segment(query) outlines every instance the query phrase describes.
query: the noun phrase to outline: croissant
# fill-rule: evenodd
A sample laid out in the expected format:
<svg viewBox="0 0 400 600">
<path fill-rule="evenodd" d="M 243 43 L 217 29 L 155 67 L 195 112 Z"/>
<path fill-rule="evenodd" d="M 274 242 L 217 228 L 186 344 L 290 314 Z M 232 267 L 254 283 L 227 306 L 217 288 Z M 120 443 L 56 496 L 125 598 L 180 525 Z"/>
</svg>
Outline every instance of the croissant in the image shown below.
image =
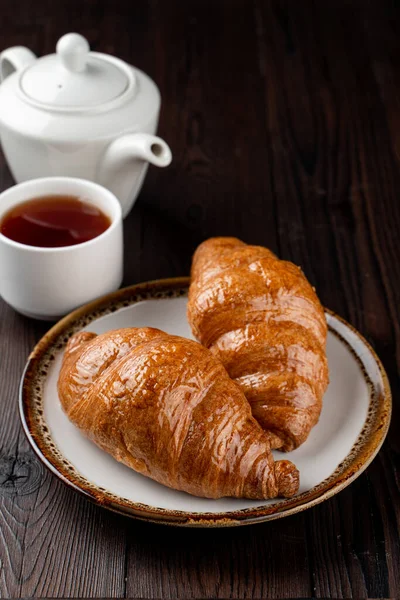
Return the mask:
<svg viewBox="0 0 400 600">
<path fill-rule="evenodd" d="M 280 496 L 290 497 L 298 491 L 299 477 L 296 467 L 289 461 L 273 461 L 268 437 L 252 416 L 247 400 L 238 387 L 232 382 L 222 364 L 212 353 L 196 342 L 167 334 L 154 328 L 129 328 L 111 331 L 100 335 L 83 331 L 73 336 L 68 343 L 58 381 L 58 391 L 62 406 L 70 420 L 101 448 L 132 469 L 169 487 L 202 497 L 217 498 L 226 496 L 265 499 Z"/>
<path fill-rule="evenodd" d="M 299 268 L 293 264 L 279 259 L 266 248 L 248 245 L 237 239 L 220 237 L 207 240 L 198 247 L 193 257 L 188 308 L 188 319 L 195 337 L 221 360 L 233 380 L 238 384 L 250 403 L 253 415 L 270 437 L 271 447 L 287 451 L 293 450 L 306 440 L 312 427 L 317 423 L 322 406 L 322 398 L 328 384 L 328 369 L 325 349 L 326 345 L 327 327 L 324 311 L 313 289 Z"/>
</svg>

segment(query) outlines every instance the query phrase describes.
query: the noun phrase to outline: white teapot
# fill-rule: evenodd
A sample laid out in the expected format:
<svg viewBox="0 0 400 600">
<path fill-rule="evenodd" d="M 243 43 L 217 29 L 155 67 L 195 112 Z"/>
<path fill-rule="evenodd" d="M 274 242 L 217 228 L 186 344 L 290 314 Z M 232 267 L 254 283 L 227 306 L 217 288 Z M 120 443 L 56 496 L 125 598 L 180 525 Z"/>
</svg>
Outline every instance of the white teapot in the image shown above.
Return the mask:
<svg viewBox="0 0 400 600">
<path fill-rule="evenodd" d="M 12 47 L 0 53 L 0 136 L 5 156 L 16 182 L 45 176 L 56 175 L 79 177 L 100 183 L 111 190 L 120 201 L 124 217 L 129 212 L 141 188 L 149 163 L 161 167 L 169 165 L 172 159 L 171 152 L 165 141 L 155 136 L 160 108 L 160 93 L 154 82 L 143 72 L 112 56 L 90 51 L 88 41 L 79 34 L 69 33 L 58 41 L 55 53 L 38 59 L 31 51 L 23 47 Z"/>
</svg>

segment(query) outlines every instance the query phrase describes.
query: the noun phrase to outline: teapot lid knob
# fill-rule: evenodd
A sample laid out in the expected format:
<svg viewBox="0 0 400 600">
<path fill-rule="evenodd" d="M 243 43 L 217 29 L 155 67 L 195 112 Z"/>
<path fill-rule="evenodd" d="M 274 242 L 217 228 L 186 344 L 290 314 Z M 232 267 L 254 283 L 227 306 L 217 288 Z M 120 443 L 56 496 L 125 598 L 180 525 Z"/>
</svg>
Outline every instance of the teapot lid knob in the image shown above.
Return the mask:
<svg viewBox="0 0 400 600">
<path fill-rule="evenodd" d="M 84 71 L 86 64 L 88 54 L 90 50 L 88 42 L 82 35 L 75 33 L 69 33 L 60 38 L 57 44 L 56 49 L 57 54 L 59 55 L 63 65 L 69 71 L 77 73 Z"/>
</svg>

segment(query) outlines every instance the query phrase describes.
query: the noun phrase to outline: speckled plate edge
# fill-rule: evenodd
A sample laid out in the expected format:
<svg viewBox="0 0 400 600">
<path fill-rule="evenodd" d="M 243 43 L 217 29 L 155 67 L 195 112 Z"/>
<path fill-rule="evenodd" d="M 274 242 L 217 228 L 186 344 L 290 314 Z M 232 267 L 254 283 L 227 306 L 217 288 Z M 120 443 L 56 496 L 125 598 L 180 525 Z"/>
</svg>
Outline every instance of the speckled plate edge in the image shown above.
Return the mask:
<svg viewBox="0 0 400 600">
<path fill-rule="evenodd" d="M 33 449 L 43 464 L 64 483 L 100 506 L 127 516 L 162 524 L 196 527 L 224 527 L 258 523 L 291 515 L 304 510 L 324 501 L 342 490 L 359 476 L 373 460 L 383 443 L 389 427 L 391 414 L 391 391 L 385 370 L 373 349 L 357 330 L 330 310 L 326 310 L 327 314 L 350 330 L 369 351 L 376 363 L 381 378 L 382 390 L 376 389 L 367 373 L 362 359 L 347 340 L 329 324 L 330 331 L 348 347 L 359 363 L 370 390 L 370 407 L 362 432 L 347 457 L 328 478 L 312 489 L 288 500 L 259 507 L 220 513 L 192 513 L 154 507 L 119 497 L 85 479 L 77 470 L 58 450 L 54 443 L 44 418 L 42 399 L 43 384 L 55 352 L 62 350 L 70 337 L 95 319 L 145 299 L 165 298 L 185 296 L 189 285 L 189 277 L 180 277 L 137 284 L 117 291 L 79 308 L 62 319 L 47 332 L 35 347 L 30 355 L 21 380 L 19 400 L 20 415 L 24 431 Z"/>
</svg>

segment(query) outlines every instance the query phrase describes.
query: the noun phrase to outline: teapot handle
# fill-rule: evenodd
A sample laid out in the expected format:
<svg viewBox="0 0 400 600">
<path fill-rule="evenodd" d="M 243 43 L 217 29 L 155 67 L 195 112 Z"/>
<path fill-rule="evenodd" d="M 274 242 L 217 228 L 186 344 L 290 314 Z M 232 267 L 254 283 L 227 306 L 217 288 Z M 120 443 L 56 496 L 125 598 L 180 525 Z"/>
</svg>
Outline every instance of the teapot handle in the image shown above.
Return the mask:
<svg viewBox="0 0 400 600">
<path fill-rule="evenodd" d="M 20 70 L 32 62 L 36 60 L 35 54 L 28 49 L 22 46 L 16 46 L 4 50 L 0 55 L 0 82 L 2 82 L 15 71 Z"/>
</svg>

